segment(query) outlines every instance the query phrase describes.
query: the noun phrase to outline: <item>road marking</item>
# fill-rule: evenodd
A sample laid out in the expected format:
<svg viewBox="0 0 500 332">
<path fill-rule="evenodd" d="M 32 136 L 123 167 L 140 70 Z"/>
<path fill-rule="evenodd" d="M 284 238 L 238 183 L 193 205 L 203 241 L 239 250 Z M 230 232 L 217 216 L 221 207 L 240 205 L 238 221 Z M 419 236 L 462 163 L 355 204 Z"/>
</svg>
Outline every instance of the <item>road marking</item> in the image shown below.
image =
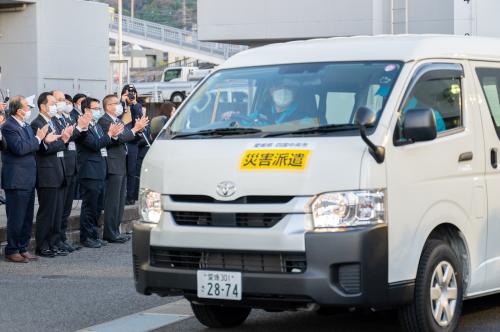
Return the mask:
<svg viewBox="0 0 500 332">
<path fill-rule="evenodd" d="M 170 325 L 193 316 L 188 300 L 180 300 L 165 305 L 152 308 L 142 312 L 137 313 L 100 324 L 79 330 L 78 332 L 143 332 L 152 331 L 156 329 Z"/>
</svg>

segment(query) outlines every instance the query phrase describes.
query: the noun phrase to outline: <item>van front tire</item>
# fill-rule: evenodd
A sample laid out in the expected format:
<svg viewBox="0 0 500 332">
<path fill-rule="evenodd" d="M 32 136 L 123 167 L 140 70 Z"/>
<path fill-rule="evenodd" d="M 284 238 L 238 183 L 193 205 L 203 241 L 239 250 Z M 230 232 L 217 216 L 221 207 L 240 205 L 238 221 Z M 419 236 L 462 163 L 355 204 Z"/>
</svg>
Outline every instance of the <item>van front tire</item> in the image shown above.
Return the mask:
<svg viewBox="0 0 500 332">
<path fill-rule="evenodd" d="M 251 312 L 251 308 L 230 307 L 213 305 L 206 305 L 191 303 L 192 310 L 195 316 L 200 323 L 210 328 L 226 328 L 235 327 L 243 324 Z"/>
<path fill-rule="evenodd" d="M 439 240 L 429 240 L 424 248 L 420 261 L 417 274 L 414 297 L 412 303 L 400 309 L 399 314 L 401 323 L 404 329 L 409 332 L 451 332 L 457 329 L 462 307 L 463 288 L 462 277 L 462 267 L 455 253 L 446 242 Z"/>
</svg>

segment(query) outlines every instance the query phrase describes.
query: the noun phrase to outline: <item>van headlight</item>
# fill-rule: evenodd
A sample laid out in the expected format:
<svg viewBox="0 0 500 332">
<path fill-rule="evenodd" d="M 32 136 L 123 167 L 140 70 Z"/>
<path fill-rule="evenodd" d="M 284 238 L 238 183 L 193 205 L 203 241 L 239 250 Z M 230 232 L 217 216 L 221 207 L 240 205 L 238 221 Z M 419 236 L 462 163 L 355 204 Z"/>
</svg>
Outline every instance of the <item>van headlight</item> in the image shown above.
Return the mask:
<svg viewBox="0 0 500 332">
<path fill-rule="evenodd" d="M 372 225 L 385 223 L 385 192 L 381 190 L 368 190 L 366 191 L 356 191 L 325 193 L 320 195 L 315 198 L 311 205 L 312 217 L 312 225 L 306 226 L 307 230 L 319 230 L 329 228 L 340 228 Z"/>
<path fill-rule="evenodd" d="M 141 217 L 143 222 L 152 223 L 159 223 L 161 216 L 162 211 L 161 200 L 161 194 L 148 189 L 141 189 L 139 196 L 139 208 Z"/>
</svg>

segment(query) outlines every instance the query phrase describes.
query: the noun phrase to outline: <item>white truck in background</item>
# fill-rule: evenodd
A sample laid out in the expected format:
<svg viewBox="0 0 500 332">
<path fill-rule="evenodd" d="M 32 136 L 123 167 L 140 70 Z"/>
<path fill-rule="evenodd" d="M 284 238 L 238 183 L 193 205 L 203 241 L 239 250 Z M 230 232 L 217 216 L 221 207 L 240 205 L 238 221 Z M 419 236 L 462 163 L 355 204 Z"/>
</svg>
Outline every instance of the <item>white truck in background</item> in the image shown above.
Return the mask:
<svg viewBox="0 0 500 332">
<path fill-rule="evenodd" d="M 171 101 L 177 103 L 181 103 L 190 93 L 198 83 L 200 81 L 215 69 L 200 69 L 197 67 L 169 67 L 164 70 L 159 82 L 154 82 L 134 83 L 134 85 L 137 90 L 139 98 L 148 99 L 149 101 L 156 102 Z"/>
</svg>

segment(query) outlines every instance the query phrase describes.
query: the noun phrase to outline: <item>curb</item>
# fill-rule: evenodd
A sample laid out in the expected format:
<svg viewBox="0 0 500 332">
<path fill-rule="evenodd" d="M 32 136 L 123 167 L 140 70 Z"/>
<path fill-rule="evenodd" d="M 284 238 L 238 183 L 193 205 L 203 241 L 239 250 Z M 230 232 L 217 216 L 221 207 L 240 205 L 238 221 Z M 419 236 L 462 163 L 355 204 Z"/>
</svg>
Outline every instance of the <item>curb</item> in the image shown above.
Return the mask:
<svg viewBox="0 0 500 332">
<path fill-rule="evenodd" d="M 125 206 L 121 228 L 122 232 L 129 232 L 132 230 L 133 222 L 140 219 L 139 212 L 137 206 Z M 68 228 L 67 235 L 69 242 L 79 243 L 79 219 L 80 221 L 79 215 L 71 215 L 68 219 Z M 0 255 L 4 255 L 4 249 L 6 244 L 7 236 L 6 227 L 0 227 Z M 30 250 L 33 250 L 35 245 L 35 223 L 34 221 L 32 231 L 32 236 L 30 242 Z M 102 233 L 103 216 L 102 214 L 99 220 L 99 231 Z"/>
</svg>

